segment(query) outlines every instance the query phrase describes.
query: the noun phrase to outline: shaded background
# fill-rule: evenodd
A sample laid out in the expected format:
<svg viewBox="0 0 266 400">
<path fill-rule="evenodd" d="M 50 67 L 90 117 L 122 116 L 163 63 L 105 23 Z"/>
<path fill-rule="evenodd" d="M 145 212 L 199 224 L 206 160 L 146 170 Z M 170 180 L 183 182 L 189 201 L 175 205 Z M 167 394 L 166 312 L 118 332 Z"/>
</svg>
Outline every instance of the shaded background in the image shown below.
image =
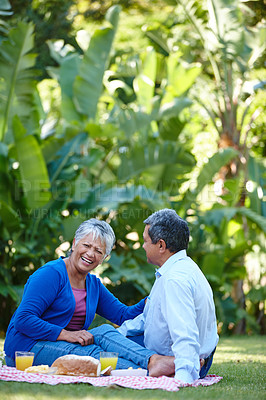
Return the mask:
<svg viewBox="0 0 266 400">
<path fill-rule="evenodd" d="M 189 223 L 191 237 L 188 254 L 198 263 L 213 288 L 220 334 L 243 333 L 265 333 L 265 234 L 266 228 L 265 187 L 265 57 L 265 16 L 262 2 L 229 0 L 193 1 L 79 1 L 14 1 L 0 0 L 0 317 L 0 329 L 5 332 L 11 315 L 19 302 L 28 276 L 47 261 L 67 253 L 76 228 L 83 220 L 94 216 L 111 223 L 118 239 L 110 259 L 95 272 L 115 295 L 128 304 L 133 304 L 148 293 L 154 280 L 154 268 L 147 264 L 142 245 L 143 220 L 154 211 L 166 207 L 172 208 Z M 93 324 L 103 322 L 97 318 Z"/>
</svg>

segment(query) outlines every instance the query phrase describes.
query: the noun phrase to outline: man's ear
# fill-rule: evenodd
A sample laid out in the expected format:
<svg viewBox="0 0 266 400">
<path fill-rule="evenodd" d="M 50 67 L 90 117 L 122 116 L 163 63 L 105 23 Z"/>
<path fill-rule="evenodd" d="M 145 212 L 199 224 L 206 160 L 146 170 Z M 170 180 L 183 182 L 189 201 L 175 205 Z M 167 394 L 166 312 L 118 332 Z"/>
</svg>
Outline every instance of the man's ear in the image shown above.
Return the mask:
<svg viewBox="0 0 266 400">
<path fill-rule="evenodd" d="M 159 239 L 159 250 L 160 252 L 164 252 L 166 249 L 166 244 L 164 240 L 163 239 Z"/>
</svg>

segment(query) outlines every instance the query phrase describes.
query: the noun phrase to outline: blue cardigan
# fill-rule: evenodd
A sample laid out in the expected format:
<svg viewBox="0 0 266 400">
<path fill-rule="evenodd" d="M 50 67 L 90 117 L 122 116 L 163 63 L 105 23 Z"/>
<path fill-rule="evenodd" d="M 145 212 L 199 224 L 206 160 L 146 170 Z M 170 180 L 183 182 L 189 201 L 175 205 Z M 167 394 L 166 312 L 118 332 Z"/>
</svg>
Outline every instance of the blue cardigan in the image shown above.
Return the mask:
<svg viewBox="0 0 266 400">
<path fill-rule="evenodd" d="M 6 335 L 4 346 L 5 354 L 14 359 L 15 355 L 15 351 L 28 351 L 40 340 L 55 341 L 64 327 L 66 327 L 72 318 L 75 308 L 75 300 L 68 276 L 65 263 L 62 258 L 47 263 L 32 274 L 29 278 L 25 286 L 22 301 L 12 317 Z M 110 293 L 95 275 L 88 274 L 86 278 L 86 289 L 87 293 L 86 302 L 86 317 L 84 325 L 82 329 L 88 329 L 93 320 L 96 313 L 114 323 L 120 326 L 126 319 L 132 319 L 143 311 L 144 305 L 144 298 L 134 306 L 126 306 Z"/>
</svg>

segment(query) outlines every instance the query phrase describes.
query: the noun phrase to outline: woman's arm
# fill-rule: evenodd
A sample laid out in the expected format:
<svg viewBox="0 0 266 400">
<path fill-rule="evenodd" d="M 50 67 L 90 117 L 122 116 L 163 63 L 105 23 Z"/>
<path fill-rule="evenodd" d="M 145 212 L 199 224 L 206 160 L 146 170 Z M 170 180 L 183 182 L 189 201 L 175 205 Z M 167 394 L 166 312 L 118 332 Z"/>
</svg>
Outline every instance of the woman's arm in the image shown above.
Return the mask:
<svg viewBox="0 0 266 400">
<path fill-rule="evenodd" d="M 131 306 L 127 306 L 121 302 L 101 283 L 100 288 L 98 304 L 96 311 L 96 313 L 114 323 L 120 325 L 126 320 L 135 318 L 137 315 L 141 314 L 144 308 L 145 304 L 145 299 L 143 299 L 135 305 Z"/>
<path fill-rule="evenodd" d="M 47 312 L 47 310 L 57 298 L 60 287 L 61 278 L 59 273 L 52 268 L 46 267 L 42 267 L 31 276 L 25 286 L 23 297 L 21 303 L 18 308 L 15 315 L 14 324 L 15 329 L 27 336 L 35 339 L 55 341 L 59 335 L 63 327 L 47 321 L 43 319 L 43 315 Z M 66 303 L 64 307 L 68 307 Z"/>
</svg>

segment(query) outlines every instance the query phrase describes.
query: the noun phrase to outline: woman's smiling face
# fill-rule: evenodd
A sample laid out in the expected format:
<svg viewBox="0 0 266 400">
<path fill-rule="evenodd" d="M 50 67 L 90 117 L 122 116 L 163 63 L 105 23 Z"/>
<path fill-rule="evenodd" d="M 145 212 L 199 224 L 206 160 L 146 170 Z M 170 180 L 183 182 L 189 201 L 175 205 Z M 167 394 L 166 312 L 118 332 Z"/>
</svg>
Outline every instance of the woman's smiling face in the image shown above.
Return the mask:
<svg viewBox="0 0 266 400">
<path fill-rule="evenodd" d="M 76 243 L 73 241 L 71 257 L 71 260 L 78 272 L 82 274 L 86 274 L 95 269 L 98 265 L 102 263 L 105 258 L 106 251 L 106 247 L 99 237 L 97 239 L 93 238 L 93 234 L 91 233 L 82 238 Z"/>
</svg>

